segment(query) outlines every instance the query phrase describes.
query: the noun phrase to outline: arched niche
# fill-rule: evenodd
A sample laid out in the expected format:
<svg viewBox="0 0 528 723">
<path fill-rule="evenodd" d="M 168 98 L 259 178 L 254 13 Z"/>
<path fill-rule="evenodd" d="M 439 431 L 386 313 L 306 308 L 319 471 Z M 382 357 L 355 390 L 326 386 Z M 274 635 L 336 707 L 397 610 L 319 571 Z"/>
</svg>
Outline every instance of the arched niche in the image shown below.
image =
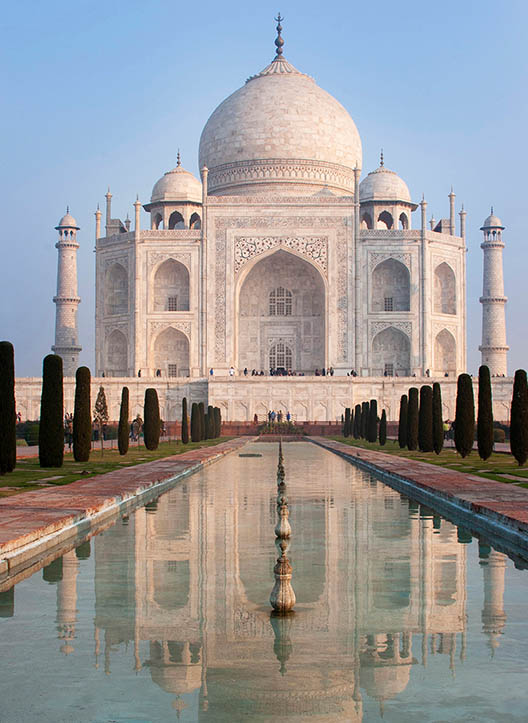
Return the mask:
<svg viewBox="0 0 528 723">
<path fill-rule="evenodd" d="M 372 216 L 367 212 L 363 212 L 361 216 L 361 220 L 360 227 L 362 229 L 373 229 L 373 227 Z"/>
<path fill-rule="evenodd" d="M 453 269 L 445 262 L 443 262 L 435 268 L 434 275 L 434 311 L 437 313 L 452 314 L 456 314 L 456 279 Z"/>
<path fill-rule="evenodd" d="M 195 212 L 191 215 L 190 219 L 189 226 L 192 229 L 201 229 L 201 219 L 199 214 Z"/>
<path fill-rule="evenodd" d="M 169 217 L 168 226 L 169 230 L 176 229 L 181 229 L 185 228 L 185 225 L 183 217 L 181 213 L 175 210 Z"/>
<path fill-rule="evenodd" d="M 408 217 L 406 213 L 402 212 L 399 217 L 399 229 L 402 230 L 407 230 L 409 227 L 409 221 Z"/>
<path fill-rule="evenodd" d="M 152 229 L 163 229 L 163 219 L 161 214 L 159 213 L 155 213 L 152 217 Z"/>
<path fill-rule="evenodd" d="M 126 336 L 120 331 L 116 329 L 107 337 L 106 348 L 106 358 L 107 362 L 105 366 L 105 373 L 109 376 L 128 376 L 128 345 Z"/>
<path fill-rule="evenodd" d="M 437 334 L 435 341 L 435 370 L 439 373 L 443 374 L 447 373 L 454 376 L 456 373 L 456 342 L 454 336 L 448 330 L 444 329 Z"/>
<path fill-rule="evenodd" d="M 273 347 L 277 356 L 278 345 L 282 344 L 288 348 L 288 360 L 291 353 L 291 369 L 298 372 L 313 373 L 314 369 L 325 367 L 325 284 L 320 272 L 309 262 L 292 253 L 280 249 L 258 260 L 250 269 L 241 284 L 238 299 L 238 367 L 268 371 Z"/>
<path fill-rule="evenodd" d="M 189 311 L 189 273 L 186 267 L 181 263 L 173 259 L 168 259 L 160 265 L 156 271 L 153 282 L 153 303 L 154 311 Z"/>
<path fill-rule="evenodd" d="M 410 376 L 410 341 L 408 336 L 400 330 L 393 327 L 388 327 L 377 333 L 372 342 L 371 367 L 371 374 L 375 376 L 382 376 L 386 372 L 400 376 Z"/>
<path fill-rule="evenodd" d="M 393 228 L 394 222 L 393 216 L 387 211 L 384 211 L 379 214 L 377 221 L 377 229 L 385 229 L 389 230 Z"/>
<path fill-rule="evenodd" d="M 152 573 L 152 578 L 154 582 L 154 589 L 153 593 L 155 601 L 162 610 L 173 611 L 186 607 L 189 599 L 190 587 L 190 569 L 188 560 L 153 560 L 151 564 L 153 568 Z"/>
<path fill-rule="evenodd" d="M 186 335 L 179 330 L 169 327 L 160 333 L 156 338 L 153 345 L 152 358 L 152 368 L 161 371 L 163 377 L 188 377 L 190 372 L 189 351 L 189 341 Z"/>
<path fill-rule="evenodd" d="M 105 313 L 109 315 L 124 314 L 128 313 L 128 274 L 124 267 L 119 263 L 115 263 L 107 270 L 105 282 L 105 292 L 104 296 L 105 302 Z"/>
<path fill-rule="evenodd" d="M 377 265 L 373 270 L 371 284 L 371 310 L 377 312 L 410 311 L 410 276 L 408 268 L 402 263 L 390 257 Z"/>
</svg>

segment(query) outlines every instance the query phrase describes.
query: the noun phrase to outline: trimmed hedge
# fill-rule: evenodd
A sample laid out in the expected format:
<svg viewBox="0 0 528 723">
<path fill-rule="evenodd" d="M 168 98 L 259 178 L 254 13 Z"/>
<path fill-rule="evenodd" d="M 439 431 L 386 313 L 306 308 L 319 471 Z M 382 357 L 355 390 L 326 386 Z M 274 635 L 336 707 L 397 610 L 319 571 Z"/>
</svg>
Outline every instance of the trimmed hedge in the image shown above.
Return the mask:
<svg viewBox="0 0 528 723">
<path fill-rule="evenodd" d="M 181 439 L 183 444 L 187 444 L 189 441 L 189 427 L 188 420 L 187 399 L 185 396 L 182 400 L 182 409 L 181 432 Z"/>
<path fill-rule="evenodd" d="M 16 412 L 14 387 L 15 383 L 14 360 L 14 347 L 9 341 L 1 341 L 0 346 L 0 475 L 13 471 L 16 465 Z"/>
<path fill-rule="evenodd" d="M 219 438 L 221 435 L 221 410 L 219 407 L 215 407 L 214 409 L 215 427 L 215 438 Z"/>
<path fill-rule="evenodd" d="M 85 462 L 89 460 L 91 445 L 91 420 L 90 397 L 91 376 L 90 371 L 87 367 L 83 366 L 78 368 L 76 372 L 76 380 L 73 425 L 73 453 L 75 461 L 80 462 Z"/>
<path fill-rule="evenodd" d="M 343 436 L 345 437 L 349 437 L 351 432 L 351 416 L 350 412 L 351 412 L 350 408 L 346 407 L 345 410 L 344 422 L 343 431 Z"/>
<path fill-rule="evenodd" d="M 433 448 L 436 454 L 438 454 L 442 451 L 444 442 L 443 411 L 442 405 L 441 388 L 439 382 L 434 382 L 433 387 L 432 414 L 433 414 Z"/>
<path fill-rule="evenodd" d="M 433 391 L 431 386 L 427 385 L 423 385 L 420 389 L 419 422 L 418 429 L 418 440 L 420 452 L 433 452 Z"/>
<path fill-rule="evenodd" d="M 407 431 L 408 401 L 407 394 L 403 394 L 400 399 L 399 419 L 398 432 L 398 443 L 400 448 L 405 448 L 407 445 Z"/>
<path fill-rule="evenodd" d="M 370 402 L 368 410 L 367 435 L 367 440 L 370 442 L 376 442 L 378 435 L 378 429 L 377 406 L 377 400 L 373 399 Z"/>
<path fill-rule="evenodd" d="M 214 410 L 212 405 L 209 404 L 207 414 L 207 439 L 211 439 L 215 438 L 216 434 L 215 433 L 215 429 Z"/>
<path fill-rule="evenodd" d="M 515 372 L 512 401 L 511 406 L 510 435 L 510 445 L 511 451 L 520 466 L 524 464 L 528 457 L 528 398 L 527 375 L 525 370 L 520 369 Z"/>
<path fill-rule="evenodd" d="M 353 429 L 353 435 L 355 439 L 360 439 L 361 423 L 361 415 L 362 409 L 360 404 L 356 404 L 354 412 Z"/>
<path fill-rule="evenodd" d="M 63 389 L 63 364 L 61 356 L 50 354 L 43 359 L 43 372 L 40 421 L 39 432 L 39 463 L 42 468 L 61 467 L 63 463 L 64 449 Z"/>
<path fill-rule="evenodd" d="M 482 365 L 479 369 L 478 406 L 477 429 L 477 438 L 478 452 L 481 459 L 485 460 L 489 458 L 493 451 L 494 433 L 493 426 L 492 396 L 490 371 L 488 366 Z"/>
<path fill-rule="evenodd" d="M 129 389 L 125 386 L 122 391 L 120 410 L 120 415 L 118 429 L 118 449 L 120 455 L 124 455 L 128 452 L 130 435 L 129 432 Z"/>
<path fill-rule="evenodd" d="M 383 408 L 380 421 L 379 430 L 379 442 L 381 446 L 385 445 L 387 436 L 387 425 L 386 412 Z"/>
<path fill-rule="evenodd" d="M 153 388 L 147 388 L 145 391 L 144 414 L 144 440 L 145 446 L 148 450 L 152 451 L 158 448 L 159 442 L 161 425 L 158 396 L 157 391 Z"/>
<path fill-rule="evenodd" d="M 473 447 L 475 428 L 475 414 L 473 388 L 472 379 L 468 374 L 462 374 L 458 376 L 457 387 L 457 391 L 454 440 L 456 449 L 461 455 L 464 458 L 470 454 Z"/>
<path fill-rule="evenodd" d="M 198 442 L 201 440 L 200 427 L 200 415 L 198 405 L 195 401 L 191 408 L 191 442 Z"/>
<path fill-rule="evenodd" d="M 363 402 L 362 405 L 361 422 L 360 431 L 360 435 L 362 439 L 366 439 L 368 430 L 369 408 L 369 402 Z"/>
<path fill-rule="evenodd" d="M 198 402 L 199 419 L 200 441 L 206 439 L 205 432 L 205 407 L 204 402 Z"/>
<path fill-rule="evenodd" d="M 410 451 L 415 451 L 418 447 L 418 434 L 419 416 L 418 399 L 419 395 L 418 388 L 414 387 L 410 387 L 408 395 L 407 429 L 407 446 Z"/>
</svg>

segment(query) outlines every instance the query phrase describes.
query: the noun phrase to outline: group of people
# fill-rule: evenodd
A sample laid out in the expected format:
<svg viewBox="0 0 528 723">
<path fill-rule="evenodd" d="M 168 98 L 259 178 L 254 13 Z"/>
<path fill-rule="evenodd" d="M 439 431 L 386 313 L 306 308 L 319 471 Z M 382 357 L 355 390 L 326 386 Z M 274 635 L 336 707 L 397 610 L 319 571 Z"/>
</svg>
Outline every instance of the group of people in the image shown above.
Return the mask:
<svg viewBox="0 0 528 723">
<path fill-rule="evenodd" d="M 315 370 L 315 376 L 334 376 L 334 371 L 333 367 L 331 367 L 327 370 L 323 367 L 320 371 L 317 367 Z"/>
<path fill-rule="evenodd" d="M 268 422 L 272 424 L 272 423 L 276 422 L 280 424 L 284 421 L 288 422 L 288 423 L 292 421 L 291 413 L 288 410 L 285 415 L 283 413 L 281 409 L 276 413 L 273 409 L 268 412 Z M 255 413 L 255 421 L 259 421 L 257 416 Z"/>
</svg>

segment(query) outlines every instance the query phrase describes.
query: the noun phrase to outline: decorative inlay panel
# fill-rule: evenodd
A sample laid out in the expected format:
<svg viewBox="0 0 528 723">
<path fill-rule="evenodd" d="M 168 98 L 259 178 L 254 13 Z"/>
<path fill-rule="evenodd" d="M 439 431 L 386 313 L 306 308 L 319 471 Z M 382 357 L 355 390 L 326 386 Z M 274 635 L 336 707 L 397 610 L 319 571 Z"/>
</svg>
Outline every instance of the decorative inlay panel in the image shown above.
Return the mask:
<svg viewBox="0 0 528 723">
<path fill-rule="evenodd" d="M 391 327 L 403 332 L 410 338 L 412 333 L 412 322 L 402 321 L 377 321 L 369 323 L 370 337 L 371 341 L 379 332 Z"/>
<path fill-rule="evenodd" d="M 169 259 L 173 259 L 184 264 L 190 271 L 191 259 L 191 254 L 187 253 L 155 252 L 148 252 L 148 265 L 150 269 L 159 263 Z"/>
<path fill-rule="evenodd" d="M 128 255 L 122 255 L 118 256 L 108 256 L 110 257 L 104 256 L 103 259 L 104 269 L 105 271 L 111 266 L 115 264 L 119 264 L 125 268 L 128 271 L 129 258 Z"/>
<path fill-rule="evenodd" d="M 151 336 L 158 331 L 162 329 L 172 328 L 183 332 L 189 339 L 191 334 L 191 322 L 187 321 L 175 321 L 173 322 L 150 322 L 149 324 L 150 334 Z"/>
<path fill-rule="evenodd" d="M 309 236 L 290 237 L 286 236 L 268 236 L 266 237 L 236 237 L 234 247 L 234 266 L 235 274 L 241 270 L 250 259 L 272 248 L 285 248 L 294 250 L 312 260 L 327 274 L 327 237 Z"/>
</svg>

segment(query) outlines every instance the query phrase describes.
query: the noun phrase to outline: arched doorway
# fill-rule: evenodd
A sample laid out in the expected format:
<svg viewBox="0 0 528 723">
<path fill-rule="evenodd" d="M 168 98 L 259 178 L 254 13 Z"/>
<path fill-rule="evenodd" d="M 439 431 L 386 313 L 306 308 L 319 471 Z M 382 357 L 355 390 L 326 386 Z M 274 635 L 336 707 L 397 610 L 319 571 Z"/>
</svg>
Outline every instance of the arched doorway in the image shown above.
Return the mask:
<svg viewBox="0 0 528 723">
<path fill-rule="evenodd" d="M 447 263 L 444 262 L 436 267 L 434 274 L 434 309 L 435 313 L 456 314 L 456 281 L 454 271 Z"/>
<path fill-rule="evenodd" d="M 456 340 L 448 330 L 444 329 L 437 334 L 435 341 L 435 372 L 442 374 L 447 373 L 452 376 L 456 376 Z"/>
<path fill-rule="evenodd" d="M 393 258 L 389 258 L 377 265 L 372 274 L 372 278 L 371 311 L 378 312 L 410 311 L 410 277 L 408 268 L 402 263 Z"/>
<path fill-rule="evenodd" d="M 325 366 L 325 286 L 321 275 L 313 265 L 293 254 L 281 249 L 255 263 L 243 281 L 240 289 L 238 303 L 238 367 L 267 371 L 271 368 L 282 368 L 298 372 L 311 373 L 316 369 Z"/>
<path fill-rule="evenodd" d="M 107 363 L 104 371 L 109 376 L 114 376 L 119 377 L 128 375 L 128 346 L 126 337 L 122 332 L 116 329 L 111 333 L 107 339 Z"/>
<path fill-rule="evenodd" d="M 164 377 L 188 377 L 190 372 L 189 355 L 189 341 L 186 335 L 180 331 L 170 327 L 160 333 L 156 339 L 154 344 L 153 357 L 153 367 L 156 371 L 159 369 Z"/>
<path fill-rule="evenodd" d="M 173 259 L 168 259 L 160 265 L 155 273 L 153 287 L 153 311 L 189 311 L 189 273 L 186 267 L 181 263 Z"/>
<path fill-rule="evenodd" d="M 410 344 L 409 337 L 401 331 L 393 327 L 388 327 L 377 334 L 373 339 L 372 346 L 371 375 L 376 376 L 389 375 L 410 376 Z"/>
</svg>

